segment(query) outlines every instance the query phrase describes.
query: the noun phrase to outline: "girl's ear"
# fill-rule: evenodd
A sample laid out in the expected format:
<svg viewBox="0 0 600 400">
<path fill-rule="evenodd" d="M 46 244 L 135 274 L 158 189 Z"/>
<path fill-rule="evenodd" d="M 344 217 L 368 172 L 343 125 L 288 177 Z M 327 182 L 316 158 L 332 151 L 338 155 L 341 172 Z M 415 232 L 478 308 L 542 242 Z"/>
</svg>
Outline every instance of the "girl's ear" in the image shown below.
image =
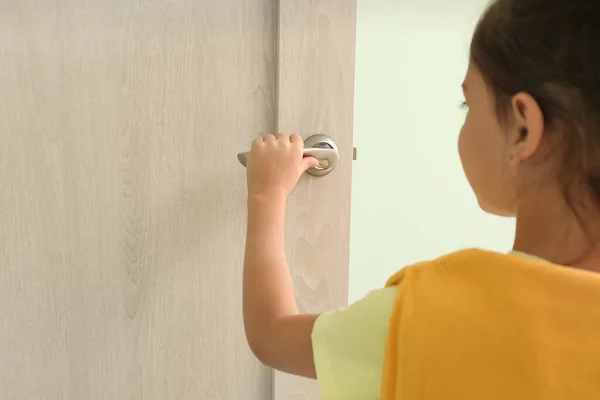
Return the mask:
<svg viewBox="0 0 600 400">
<path fill-rule="evenodd" d="M 513 128 L 509 133 L 509 141 L 508 145 L 509 157 L 510 162 L 515 165 L 533 156 L 538 150 L 541 144 L 544 132 L 544 117 L 541 108 L 535 99 L 529 93 L 520 92 L 513 96 L 511 103 L 512 122 L 514 121 Z"/>
</svg>

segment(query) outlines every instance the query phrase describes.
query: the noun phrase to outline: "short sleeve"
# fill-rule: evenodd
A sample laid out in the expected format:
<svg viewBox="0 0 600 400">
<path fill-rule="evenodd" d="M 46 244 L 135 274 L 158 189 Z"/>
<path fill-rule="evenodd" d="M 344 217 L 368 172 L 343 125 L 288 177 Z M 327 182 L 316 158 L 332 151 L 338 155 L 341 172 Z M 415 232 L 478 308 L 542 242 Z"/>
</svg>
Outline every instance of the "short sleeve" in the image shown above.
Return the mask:
<svg viewBox="0 0 600 400">
<path fill-rule="evenodd" d="M 378 399 L 380 394 L 385 346 L 388 326 L 396 294 L 396 287 L 389 287 L 384 289 L 372 291 L 366 296 L 348 307 L 323 314 L 316 320 L 312 335 L 313 351 L 318 382 L 323 400 L 344 399 Z"/>
</svg>

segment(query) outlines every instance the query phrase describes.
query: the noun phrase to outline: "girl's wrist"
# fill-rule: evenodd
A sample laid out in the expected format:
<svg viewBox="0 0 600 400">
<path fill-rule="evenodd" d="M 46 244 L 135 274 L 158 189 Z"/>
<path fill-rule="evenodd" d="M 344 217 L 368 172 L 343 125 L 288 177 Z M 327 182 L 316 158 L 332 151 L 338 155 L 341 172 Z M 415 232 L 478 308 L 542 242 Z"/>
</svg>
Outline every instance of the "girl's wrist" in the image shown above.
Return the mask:
<svg viewBox="0 0 600 400">
<path fill-rule="evenodd" d="M 250 206 L 254 205 L 258 206 L 265 205 L 274 205 L 284 203 L 286 203 L 287 197 L 283 191 L 272 190 L 270 191 L 257 191 L 248 193 L 248 205 Z"/>
</svg>

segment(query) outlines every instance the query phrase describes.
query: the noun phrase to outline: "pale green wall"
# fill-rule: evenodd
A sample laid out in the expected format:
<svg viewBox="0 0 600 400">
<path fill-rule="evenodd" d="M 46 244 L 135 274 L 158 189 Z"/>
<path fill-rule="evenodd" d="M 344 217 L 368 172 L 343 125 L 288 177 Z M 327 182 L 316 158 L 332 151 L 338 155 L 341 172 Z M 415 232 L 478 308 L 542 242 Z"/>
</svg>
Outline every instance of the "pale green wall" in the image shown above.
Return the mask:
<svg viewBox="0 0 600 400">
<path fill-rule="evenodd" d="M 358 158 L 353 165 L 350 282 L 350 302 L 354 301 L 373 289 L 383 285 L 388 276 L 403 266 L 465 247 L 479 247 L 501 251 L 511 250 L 515 222 L 487 215 L 480 210 L 464 176 L 457 151 L 457 137 L 466 112 L 458 107 L 463 98 L 460 87 L 468 60 L 468 46 L 474 25 L 485 4 L 486 0 L 415 0 L 409 1 L 359 0 L 357 42 L 354 143 L 358 150 Z"/>
</svg>

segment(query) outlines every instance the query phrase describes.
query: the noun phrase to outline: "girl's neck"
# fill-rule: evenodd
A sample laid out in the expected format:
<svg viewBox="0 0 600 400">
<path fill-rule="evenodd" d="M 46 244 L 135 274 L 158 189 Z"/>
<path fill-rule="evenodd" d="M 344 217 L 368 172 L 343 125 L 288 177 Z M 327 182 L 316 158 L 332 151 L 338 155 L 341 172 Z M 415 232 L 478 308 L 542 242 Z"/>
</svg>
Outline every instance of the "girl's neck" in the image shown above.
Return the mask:
<svg viewBox="0 0 600 400">
<path fill-rule="evenodd" d="M 542 258 L 552 263 L 600 272 L 600 214 L 595 207 L 582 207 L 577 215 L 558 192 L 552 195 L 548 190 L 523 199 L 518 205 L 515 240 L 513 250 L 525 253 Z"/>
</svg>

